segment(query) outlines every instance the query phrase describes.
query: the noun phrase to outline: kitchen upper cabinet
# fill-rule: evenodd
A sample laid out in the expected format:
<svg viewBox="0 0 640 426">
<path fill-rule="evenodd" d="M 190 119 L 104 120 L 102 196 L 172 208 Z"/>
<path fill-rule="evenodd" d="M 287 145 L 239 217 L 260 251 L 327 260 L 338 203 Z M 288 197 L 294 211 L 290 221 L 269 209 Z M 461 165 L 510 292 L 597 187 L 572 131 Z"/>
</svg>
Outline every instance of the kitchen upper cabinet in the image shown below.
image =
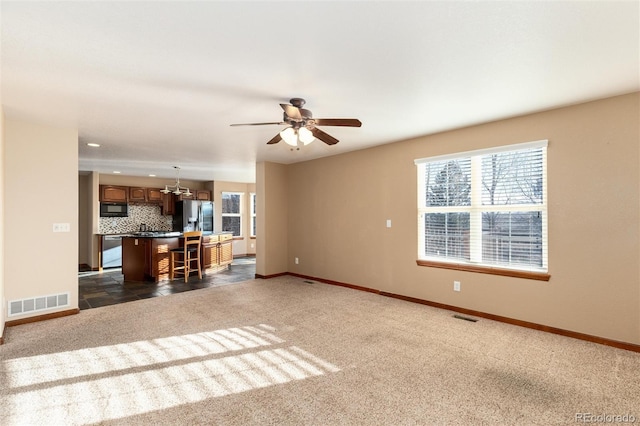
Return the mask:
<svg viewBox="0 0 640 426">
<path fill-rule="evenodd" d="M 195 190 L 188 196 L 183 193 L 177 196 L 172 193 L 166 194 L 162 193 L 160 188 L 132 187 L 126 186 L 100 185 L 100 202 L 117 202 L 121 203 L 132 202 L 162 204 L 162 215 L 173 215 L 175 212 L 175 201 L 189 200 L 212 201 L 211 191 L 205 190 Z"/>
<path fill-rule="evenodd" d="M 152 203 L 162 203 L 163 201 L 163 195 L 164 195 L 159 188 L 146 188 L 146 198 L 147 202 Z"/>
<path fill-rule="evenodd" d="M 191 192 L 190 195 L 185 195 L 185 193 L 182 193 L 176 197 L 177 199 L 177 201 L 188 200 L 195 200 L 196 194 L 195 190 L 194 192 Z"/>
<path fill-rule="evenodd" d="M 99 202 L 115 202 L 124 203 L 128 202 L 129 194 L 129 188 L 125 186 L 100 185 L 100 193 Z"/>
<path fill-rule="evenodd" d="M 140 187 L 129 187 L 129 201 L 136 202 L 143 202 L 147 201 L 146 196 L 146 188 Z"/>
<path fill-rule="evenodd" d="M 211 192 L 206 190 L 197 190 L 196 193 L 196 199 L 202 201 L 211 201 Z"/>
<path fill-rule="evenodd" d="M 175 214 L 175 197 L 173 193 L 169 193 L 167 194 L 161 193 L 162 197 L 162 214 L 165 215 L 171 215 Z"/>
</svg>

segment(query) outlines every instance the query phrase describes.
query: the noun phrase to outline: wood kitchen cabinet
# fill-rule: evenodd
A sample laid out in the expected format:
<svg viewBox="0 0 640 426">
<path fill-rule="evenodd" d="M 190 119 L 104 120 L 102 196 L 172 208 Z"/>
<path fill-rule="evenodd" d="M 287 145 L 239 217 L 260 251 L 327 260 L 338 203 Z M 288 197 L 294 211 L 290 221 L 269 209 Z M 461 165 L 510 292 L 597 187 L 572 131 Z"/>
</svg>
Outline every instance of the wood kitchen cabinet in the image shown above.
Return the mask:
<svg viewBox="0 0 640 426">
<path fill-rule="evenodd" d="M 196 195 L 195 191 L 193 192 L 191 192 L 190 195 L 186 195 L 185 193 L 182 193 L 176 197 L 177 201 L 190 200 L 195 200 Z"/>
<path fill-rule="evenodd" d="M 100 191 L 99 202 L 115 202 L 124 203 L 128 202 L 129 194 L 129 188 L 125 186 L 101 185 L 99 187 Z"/>
<path fill-rule="evenodd" d="M 165 238 L 123 237 L 122 271 L 124 276 L 124 281 L 134 281 L 138 282 L 153 281 L 157 282 L 167 280 L 169 276 L 169 254 L 171 249 L 179 247 L 180 243 L 180 238 L 176 237 Z"/>
<path fill-rule="evenodd" d="M 145 281 L 148 269 L 147 264 L 148 260 L 146 240 L 128 237 L 122 237 L 122 273 L 123 271 L 125 281 Z"/>
<path fill-rule="evenodd" d="M 177 201 L 188 200 L 190 200 L 211 201 L 211 192 L 206 190 L 195 190 L 191 192 L 191 195 L 186 195 L 183 193 L 176 197 Z"/>
<path fill-rule="evenodd" d="M 157 282 L 169 280 L 170 253 L 171 249 L 179 247 L 184 243 L 184 237 L 152 237 L 122 236 L 122 271 L 125 281 L 144 282 L 152 281 Z M 201 251 L 202 273 L 215 273 L 227 268 L 233 262 L 233 238 L 231 233 L 205 235 L 202 240 Z"/>
<path fill-rule="evenodd" d="M 161 190 L 157 188 L 133 187 L 129 187 L 129 201 L 136 202 L 159 203 L 163 202 Z"/>
<path fill-rule="evenodd" d="M 223 234 L 216 234 L 203 237 L 201 259 L 203 272 L 215 272 L 223 268 L 232 263 L 233 259 L 233 238 L 231 233 L 225 233 Z"/>
<path fill-rule="evenodd" d="M 145 202 L 147 201 L 146 196 L 146 188 L 140 187 L 129 187 L 129 201 L 134 202 Z"/>
<path fill-rule="evenodd" d="M 206 190 L 197 190 L 196 193 L 196 199 L 202 201 L 211 201 L 211 192 Z"/>
<path fill-rule="evenodd" d="M 219 265 L 224 266 L 232 263 L 233 259 L 233 240 L 231 239 L 220 243 L 219 250 Z"/>
<path fill-rule="evenodd" d="M 173 193 L 169 193 L 167 194 L 161 193 L 162 197 L 162 214 L 165 215 L 171 215 L 175 214 L 175 197 Z"/>
<path fill-rule="evenodd" d="M 146 201 L 150 203 L 162 203 L 163 201 L 163 195 L 164 195 L 159 188 L 146 188 Z"/>
<path fill-rule="evenodd" d="M 171 215 L 175 214 L 175 201 L 189 200 L 212 201 L 211 191 L 203 190 L 195 190 L 188 196 L 183 193 L 177 196 L 172 193 L 166 194 L 162 193 L 160 188 L 130 187 L 126 186 L 100 185 L 100 202 L 117 202 L 122 203 L 133 202 L 161 204 L 163 215 Z"/>
</svg>

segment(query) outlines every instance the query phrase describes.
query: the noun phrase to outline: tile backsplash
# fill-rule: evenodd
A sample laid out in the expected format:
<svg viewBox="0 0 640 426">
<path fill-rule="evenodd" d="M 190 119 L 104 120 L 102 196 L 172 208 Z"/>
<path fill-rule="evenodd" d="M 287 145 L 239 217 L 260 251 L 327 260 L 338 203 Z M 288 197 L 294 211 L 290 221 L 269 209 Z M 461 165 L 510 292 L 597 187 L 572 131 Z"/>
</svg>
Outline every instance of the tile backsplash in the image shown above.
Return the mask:
<svg viewBox="0 0 640 426">
<path fill-rule="evenodd" d="M 158 205 L 129 203 L 129 217 L 99 217 L 99 233 L 105 234 L 118 233 L 125 233 L 136 232 L 140 230 L 140 224 L 146 224 L 148 230 L 159 231 L 172 231 L 172 216 L 165 216 L 161 214 L 161 207 Z"/>
</svg>

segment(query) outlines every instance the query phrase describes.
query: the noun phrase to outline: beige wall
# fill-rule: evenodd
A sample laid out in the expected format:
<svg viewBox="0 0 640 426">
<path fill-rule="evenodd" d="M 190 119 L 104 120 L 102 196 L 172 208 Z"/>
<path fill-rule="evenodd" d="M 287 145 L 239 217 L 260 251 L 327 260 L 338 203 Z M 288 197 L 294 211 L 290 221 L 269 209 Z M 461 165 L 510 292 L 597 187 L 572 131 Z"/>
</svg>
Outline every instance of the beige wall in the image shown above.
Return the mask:
<svg viewBox="0 0 640 426">
<path fill-rule="evenodd" d="M 48 312 L 77 308 L 78 294 L 77 268 L 78 254 L 78 130 L 52 127 L 10 119 L 5 119 L 4 193 L 5 217 L 4 245 L 12 250 L 5 250 L 5 294 L 7 301 L 31 297 L 70 293 L 70 306 L 52 310 Z M 53 233 L 53 223 L 70 223 L 70 232 Z M 39 310 L 36 315 L 45 313 Z M 20 315 L 11 319 L 20 319 Z"/>
<path fill-rule="evenodd" d="M 0 103 L 0 339 L 4 338 L 5 312 L 6 300 L 5 296 L 4 249 L 5 244 L 4 229 L 4 212 L 6 203 L 4 195 L 4 177 L 5 173 L 4 158 L 5 134 L 4 113 L 2 105 Z"/>
<path fill-rule="evenodd" d="M 255 184 L 251 183 L 228 182 L 222 181 L 215 181 L 213 184 L 213 197 L 215 204 L 215 221 L 214 228 L 216 232 L 222 231 L 222 192 L 237 192 L 243 194 L 242 201 L 242 239 L 234 238 L 233 252 L 235 256 L 250 254 L 255 254 L 255 239 L 250 238 L 250 194 L 255 191 Z"/>
<path fill-rule="evenodd" d="M 86 264 L 96 270 L 99 266 L 99 259 L 98 254 L 99 242 L 95 234 L 99 232 L 99 185 L 98 181 L 99 177 L 99 173 L 87 172 L 79 175 L 79 236 L 79 264 Z"/>
<path fill-rule="evenodd" d="M 272 251 L 271 231 L 282 227 L 282 217 L 288 217 L 286 264 L 280 268 L 264 268 L 264 274 L 288 271 L 310 276 L 347 283 L 621 341 L 640 344 L 640 195 L 640 122 L 639 94 L 635 93 L 443 133 L 322 159 L 280 167 L 267 167 L 257 187 L 265 186 L 265 254 L 267 264 L 278 263 L 283 250 Z M 417 178 L 413 159 L 542 139 L 548 139 L 549 263 L 550 282 L 546 282 L 417 266 Z M 461 281 L 462 292 L 452 292 L 453 280 Z M 393 220 L 391 229 L 384 226 L 387 219 Z M 293 262 L 294 256 L 300 259 L 298 266 Z"/>
<path fill-rule="evenodd" d="M 173 185 L 176 181 L 175 177 L 171 178 L 147 177 L 120 175 L 118 174 L 99 174 L 99 184 L 146 187 L 151 188 L 163 188 L 167 185 Z M 180 185 L 187 187 L 191 190 L 197 189 L 204 190 L 210 190 L 210 182 L 204 181 L 197 181 L 180 179 Z"/>
<path fill-rule="evenodd" d="M 247 224 L 247 228 L 246 254 L 249 255 L 256 255 L 257 246 L 256 237 L 250 237 L 251 229 L 251 215 L 252 215 L 250 199 L 251 194 L 256 194 L 256 183 L 248 183 L 247 186 L 247 195 L 246 212 L 247 218 L 246 220 Z M 257 205 L 256 207 L 256 230 L 257 228 Z"/>
<path fill-rule="evenodd" d="M 89 174 L 82 174 L 78 176 L 79 199 L 78 204 L 79 208 L 78 219 L 78 264 L 80 265 L 84 264 L 91 265 L 91 257 L 90 241 L 87 236 L 91 229 L 90 201 L 88 196 L 89 192 L 89 187 L 91 182 Z"/>
<path fill-rule="evenodd" d="M 99 232 L 99 173 L 95 172 L 90 172 L 89 177 L 90 181 L 88 185 L 88 190 L 86 197 L 89 204 L 88 215 L 89 213 L 89 225 L 87 231 L 86 238 L 89 242 L 88 246 L 90 250 L 89 257 L 91 260 L 90 266 L 96 271 L 100 266 L 99 259 L 99 241 L 95 234 Z"/>
<path fill-rule="evenodd" d="M 288 272 L 287 262 L 288 252 L 288 213 L 289 209 L 287 185 L 288 168 L 284 165 L 266 162 L 256 164 L 256 212 L 257 216 L 256 261 L 256 274 L 263 277 Z"/>
</svg>

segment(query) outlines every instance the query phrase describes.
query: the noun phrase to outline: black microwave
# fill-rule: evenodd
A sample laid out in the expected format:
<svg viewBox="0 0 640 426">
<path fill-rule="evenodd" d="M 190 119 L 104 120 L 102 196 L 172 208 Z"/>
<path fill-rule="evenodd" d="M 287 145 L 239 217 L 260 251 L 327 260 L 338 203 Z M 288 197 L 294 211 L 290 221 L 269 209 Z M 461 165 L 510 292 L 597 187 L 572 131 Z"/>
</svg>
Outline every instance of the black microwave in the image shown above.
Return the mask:
<svg viewBox="0 0 640 426">
<path fill-rule="evenodd" d="M 100 203 L 100 217 L 128 217 L 128 203 L 106 203 L 102 202 L 104 203 Z"/>
</svg>

